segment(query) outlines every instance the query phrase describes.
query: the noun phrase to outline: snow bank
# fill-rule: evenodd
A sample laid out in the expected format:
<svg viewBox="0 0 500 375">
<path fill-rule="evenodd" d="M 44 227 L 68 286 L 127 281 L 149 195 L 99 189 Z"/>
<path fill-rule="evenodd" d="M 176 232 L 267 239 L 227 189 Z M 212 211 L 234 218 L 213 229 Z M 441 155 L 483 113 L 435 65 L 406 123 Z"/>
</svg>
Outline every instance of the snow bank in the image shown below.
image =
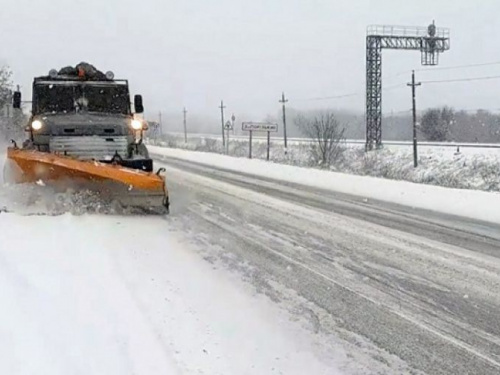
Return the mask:
<svg viewBox="0 0 500 375">
<path fill-rule="evenodd" d="M 413 165 L 413 156 L 411 144 L 403 146 L 399 145 L 385 144 L 383 149 L 369 153 L 364 153 L 364 143 L 347 143 L 343 151 L 330 169 L 337 172 L 407 181 L 454 188 L 488 191 L 500 191 L 500 149 L 494 148 L 460 147 L 458 152 L 457 147 L 448 147 L 424 144 L 419 145 L 419 168 L 415 169 Z M 271 161 L 283 164 L 306 167 L 319 167 L 318 162 L 311 157 L 311 142 L 289 142 L 286 155 L 282 143 L 274 140 L 271 145 L 270 157 Z M 213 136 L 191 136 L 186 144 L 180 137 L 169 134 L 163 140 L 156 143 L 160 146 L 187 150 L 225 154 L 221 139 Z M 229 149 L 229 155 L 239 157 L 248 157 L 249 142 L 246 138 L 231 138 Z M 256 138 L 253 145 L 253 158 L 265 160 L 267 153 L 267 145 Z"/>
<path fill-rule="evenodd" d="M 65 374 L 148 374 L 338 374 L 335 365 L 314 355 L 312 338 L 263 296 L 250 294 L 247 286 L 225 271 L 216 270 L 187 245 L 169 233 L 167 221 L 157 218 L 137 218 L 65 215 L 56 217 L 24 216 L 0 213 L 0 366 L 0 374 Z"/>
<path fill-rule="evenodd" d="M 275 179 L 354 195 L 367 198 L 396 203 L 407 206 L 425 209 L 492 222 L 500 223 L 500 194 L 496 193 L 458 189 L 453 189 L 407 182 L 390 180 L 364 176 L 359 176 L 320 170 L 270 163 L 261 160 L 237 158 L 211 153 L 193 152 L 177 149 L 149 146 L 151 154 L 157 157 L 169 156 L 213 166 Z"/>
</svg>

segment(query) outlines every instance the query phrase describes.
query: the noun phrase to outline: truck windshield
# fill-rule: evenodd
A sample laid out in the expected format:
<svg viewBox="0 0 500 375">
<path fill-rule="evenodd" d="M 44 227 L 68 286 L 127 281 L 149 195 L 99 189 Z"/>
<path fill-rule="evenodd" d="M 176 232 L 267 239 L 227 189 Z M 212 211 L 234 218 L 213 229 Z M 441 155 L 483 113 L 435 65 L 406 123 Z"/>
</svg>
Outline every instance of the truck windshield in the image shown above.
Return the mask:
<svg viewBox="0 0 500 375">
<path fill-rule="evenodd" d="M 91 85 L 87 84 L 83 85 L 40 84 L 35 86 L 34 91 L 34 107 L 35 113 L 66 113 L 82 111 L 121 114 L 130 114 L 129 93 L 126 85 L 111 85 L 107 86 L 99 85 Z"/>
</svg>

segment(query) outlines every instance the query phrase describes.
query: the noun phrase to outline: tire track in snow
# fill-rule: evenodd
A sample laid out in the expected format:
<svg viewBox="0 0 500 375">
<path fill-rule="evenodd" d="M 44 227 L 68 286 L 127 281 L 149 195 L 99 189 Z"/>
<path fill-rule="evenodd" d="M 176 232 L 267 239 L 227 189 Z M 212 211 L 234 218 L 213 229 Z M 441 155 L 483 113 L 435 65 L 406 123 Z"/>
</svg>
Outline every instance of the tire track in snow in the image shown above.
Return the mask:
<svg viewBox="0 0 500 375">
<path fill-rule="evenodd" d="M 405 313 L 401 313 L 390 306 L 381 305 L 379 301 L 369 296 L 361 294 L 344 283 L 338 281 L 322 271 L 326 266 L 320 267 L 319 261 L 304 264 L 303 259 L 276 251 L 276 246 L 269 247 L 269 238 L 260 238 L 256 240 L 255 232 L 249 232 L 244 230 L 247 223 L 243 222 L 244 219 L 255 220 L 257 216 L 245 215 L 244 210 L 235 208 L 243 202 L 249 205 L 254 204 L 256 208 L 264 216 L 269 213 L 269 209 L 286 211 L 284 208 L 285 204 L 280 196 L 273 198 L 278 204 L 268 203 L 270 198 L 250 190 L 256 189 L 251 180 L 246 190 L 244 180 L 235 185 L 240 187 L 231 186 L 231 183 L 221 183 L 218 179 L 219 175 L 215 174 L 211 177 L 186 177 L 186 174 L 196 174 L 197 170 L 187 170 L 184 167 L 182 173 L 177 169 L 170 170 L 176 175 L 186 179 L 185 184 L 193 183 L 192 190 L 212 202 L 212 206 L 218 206 L 223 215 L 215 213 L 202 213 L 197 207 L 191 208 L 190 212 L 197 214 L 204 220 L 220 228 L 222 233 L 226 232 L 246 243 L 252 243 L 252 248 L 257 248 L 261 251 L 271 252 L 276 257 L 280 257 L 282 261 L 299 266 L 293 262 L 298 262 L 305 273 L 314 274 L 316 278 L 320 278 L 327 283 L 336 282 L 338 287 L 342 288 L 346 287 L 349 293 L 356 293 L 357 298 L 362 298 L 370 304 L 376 306 L 371 309 L 380 307 L 387 312 L 395 313 L 397 317 L 405 320 L 417 328 L 426 332 L 426 336 L 432 335 L 437 337 L 437 346 L 440 341 L 445 341 L 457 348 L 451 351 L 452 355 L 445 360 L 451 362 L 442 366 L 442 371 L 434 372 L 427 370 L 431 373 L 452 373 L 450 367 L 446 371 L 447 366 L 451 366 L 452 358 L 464 366 L 464 370 L 469 367 L 465 362 L 472 356 L 485 363 L 485 367 L 482 368 L 483 373 L 496 373 L 500 369 L 500 365 L 498 361 L 465 342 L 450 335 L 445 331 L 440 331 L 441 327 L 435 326 Z M 467 257 L 471 258 L 482 267 L 489 260 L 480 253 L 474 253 L 470 250 L 465 250 L 442 244 L 435 240 L 428 240 L 412 234 L 412 239 L 417 237 L 432 249 L 437 248 L 447 256 L 466 261 Z M 312 206 L 309 215 L 313 218 L 320 215 L 339 216 L 343 215 L 329 213 Z M 293 210 L 305 211 L 303 205 L 308 203 L 287 201 L 288 206 Z M 277 224 L 278 220 L 270 215 L 266 215 L 270 217 L 268 223 L 275 221 L 274 225 L 277 232 L 283 229 Z M 490 339 L 494 342 L 499 342 L 497 337 L 489 335 L 485 332 L 482 339 Z M 302 213 L 300 219 L 307 225 L 311 225 L 306 220 L 306 215 Z M 232 222 L 224 224 L 226 216 L 232 216 Z M 391 244 L 378 241 L 378 246 L 389 246 Z M 415 348 L 422 351 L 421 355 L 425 356 L 425 350 L 430 348 Z M 470 353 L 461 359 L 459 352 L 465 352 Z M 356 210 L 356 206 L 351 205 L 351 209 Z M 496 259 L 491 258 L 492 262 L 497 263 Z M 379 253 L 385 251 L 381 247 Z M 492 269 L 498 269 L 496 264 Z M 425 367 L 425 363 L 418 364 Z M 470 371 L 475 371 L 473 366 Z M 391 292 L 387 288 L 386 293 Z M 475 334 L 472 330 L 469 334 Z M 377 342 L 377 336 L 373 340 Z M 411 337 L 406 339 L 410 341 Z M 428 347 L 437 347 L 433 345 Z M 478 330 L 476 333 L 481 334 Z"/>
</svg>

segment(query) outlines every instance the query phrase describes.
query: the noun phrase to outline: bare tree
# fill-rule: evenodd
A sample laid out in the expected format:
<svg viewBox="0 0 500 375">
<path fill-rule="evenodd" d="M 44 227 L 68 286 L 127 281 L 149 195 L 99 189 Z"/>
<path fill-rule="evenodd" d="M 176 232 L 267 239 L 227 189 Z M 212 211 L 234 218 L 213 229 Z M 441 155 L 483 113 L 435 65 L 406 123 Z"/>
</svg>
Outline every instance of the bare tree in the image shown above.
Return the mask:
<svg viewBox="0 0 500 375">
<path fill-rule="evenodd" d="M 0 139 L 6 141 L 13 139 L 20 142 L 24 135 L 24 127 L 27 121 L 27 117 L 24 113 L 22 109 L 18 109 L 12 108 L 12 72 L 9 67 L 0 67 Z"/>
<path fill-rule="evenodd" d="M 0 67 L 0 109 L 3 109 L 5 105 L 9 103 L 11 99 L 12 91 L 11 92 L 12 87 L 12 83 L 11 78 L 12 74 L 11 70 L 7 67 Z"/>
<path fill-rule="evenodd" d="M 12 91 L 11 74 L 10 70 L 6 67 L 0 67 L 0 141 L 4 141 L 10 136 L 9 132 L 12 125 L 12 121 L 10 117 L 10 108 L 6 106 L 11 103 L 10 102 L 12 95 Z"/>
<path fill-rule="evenodd" d="M 311 156 L 316 163 L 324 167 L 329 167 L 339 159 L 345 149 L 342 143 L 344 140 L 345 127 L 341 126 L 334 113 L 330 112 L 322 112 L 322 113 L 306 116 L 302 114 L 297 115 L 294 121 L 297 126 L 302 132 L 306 136 L 314 140 L 311 146 Z"/>
</svg>

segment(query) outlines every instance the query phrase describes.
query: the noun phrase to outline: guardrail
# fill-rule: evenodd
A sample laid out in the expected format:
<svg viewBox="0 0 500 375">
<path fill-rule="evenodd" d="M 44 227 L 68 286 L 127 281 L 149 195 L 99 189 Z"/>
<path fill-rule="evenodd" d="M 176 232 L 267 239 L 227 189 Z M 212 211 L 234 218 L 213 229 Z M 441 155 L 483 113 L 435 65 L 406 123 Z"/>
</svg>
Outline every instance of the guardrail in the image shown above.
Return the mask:
<svg viewBox="0 0 500 375">
<path fill-rule="evenodd" d="M 431 147 L 470 148 L 500 149 L 500 143 L 478 143 L 456 142 L 438 142 L 418 141 L 419 146 Z M 217 139 L 222 140 L 222 137 L 214 134 L 189 134 L 187 138 L 194 138 Z M 407 146 L 409 147 L 413 145 L 412 141 L 384 141 L 383 144 L 389 146 Z M 293 137 L 287 139 L 289 143 L 312 143 L 317 141 L 310 138 L 297 138 Z M 348 145 L 365 145 L 365 140 L 347 139 L 344 143 Z M 239 140 L 244 141 L 248 140 L 248 136 L 242 135 L 231 135 L 231 140 Z M 267 137 L 263 136 L 257 136 L 253 135 L 253 141 L 262 141 L 267 142 Z M 276 143 L 282 143 L 284 142 L 282 137 L 271 137 L 271 142 Z M 167 133 L 166 135 L 178 136 L 184 138 L 184 133 Z"/>
</svg>

